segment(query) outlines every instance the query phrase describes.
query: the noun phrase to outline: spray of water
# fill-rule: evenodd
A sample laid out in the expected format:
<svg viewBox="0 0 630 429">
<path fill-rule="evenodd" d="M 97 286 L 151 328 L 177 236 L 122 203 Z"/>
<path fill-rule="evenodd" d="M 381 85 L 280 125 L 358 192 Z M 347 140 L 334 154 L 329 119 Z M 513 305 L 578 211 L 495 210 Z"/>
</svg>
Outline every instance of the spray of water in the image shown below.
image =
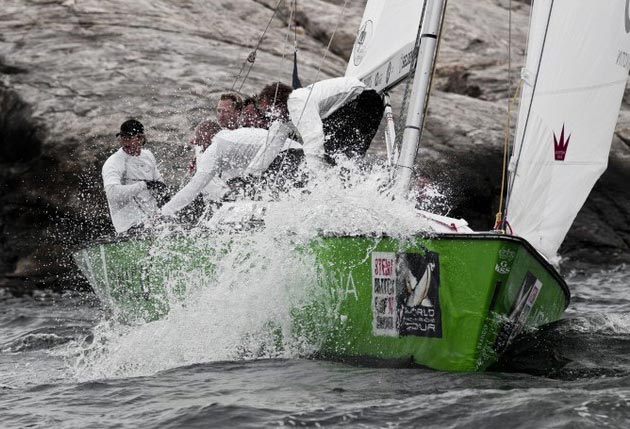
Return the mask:
<svg viewBox="0 0 630 429">
<path fill-rule="evenodd" d="M 169 368 L 203 362 L 240 359 L 307 356 L 316 351 L 327 327 L 323 325 L 306 335 L 295 324 L 294 313 L 316 301 L 334 311 L 334 303 L 330 291 L 322 289 L 314 255 L 309 252 L 309 243 L 323 235 L 387 235 L 393 237 L 406 237 L 427 227 L 417 215 L 414 200 L 393 197 L 387 191 L 389 175 L 385 168 L 374 167 L 368 172 L 359 169 L 355 164 L 342 164 L 310 180 L 306 187 L 292 190 L 264 207 L 261 227 L 247 230 L 240 225 L 209 233 L 204 222 L 187 233 L 195 250 L 214 254 L 207 259 L 215 267 L 211 275 L 183 272 L 179 279 L 170 276 L 170 281 L 181 283 L 183 278 L 187 285 L 184 299 L 169 297 L 169 312 L 162 318 L 153 322 L 119 323 L 116 318 L 105 319 L 94 329 L 92 341 L 72 346 L 70 361 L 78 379 L 124 377 L 151 374 Z M 151 251 L 153 255 L 175 251 L 166 244 L 174 232 L 181 234 L 180 227 L 168 226 L 160 230 L 160 239 Z"/>
</svg>

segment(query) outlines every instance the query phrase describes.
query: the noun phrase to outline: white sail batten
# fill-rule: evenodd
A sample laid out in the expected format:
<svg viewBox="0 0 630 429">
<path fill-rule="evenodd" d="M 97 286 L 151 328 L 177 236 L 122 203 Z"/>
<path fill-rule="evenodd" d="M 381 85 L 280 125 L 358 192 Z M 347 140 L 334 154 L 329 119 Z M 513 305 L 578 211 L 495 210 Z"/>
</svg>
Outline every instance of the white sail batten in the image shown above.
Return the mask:
<svg viewBox="0 0 630 429">
<path fill-rule="evenodd" d="M 367 86 L 375 89 L 380 92 L 392 87 L 408 75 L 414 58 L 414 51 L 425 0 L 369 0 L 365 8 L 363 17 L 348 66 L 346 72 L 346 76 L 355 77 L 363 81 Z"/>
<path fill-rule="evenodd" d="M 609 152 L 630 67 L 630 19 L 628 7 L 630 0 L 536 0 L 533 7 L 526 66 L 522 74 L 524 80 L 514 154 L 510 167 L 511 173 L 508 203 L 506 217 L 514 234 L 523 237 L 548 258 L 553 258 L 592 188 L 607 166 Z"/>
</svg>

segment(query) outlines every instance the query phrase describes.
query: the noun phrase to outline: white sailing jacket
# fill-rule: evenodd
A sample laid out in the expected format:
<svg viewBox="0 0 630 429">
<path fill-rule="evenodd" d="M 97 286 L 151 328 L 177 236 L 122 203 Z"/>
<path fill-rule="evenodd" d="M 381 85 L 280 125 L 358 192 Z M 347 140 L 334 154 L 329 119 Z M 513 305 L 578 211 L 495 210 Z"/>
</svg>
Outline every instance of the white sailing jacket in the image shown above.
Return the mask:
<svg viewBox="0 0 630 429">
<path fill-rule="evenodd" d="M 352 77 L 340 77 L 317 82 L 306 87 L 294 90 L 289 96 L 287 105 L 291 121 L 296 126 L 303 140 L 303 148 L 307 160 L 315 157 L 324 158 L 324 135 L 322 121 L 347 103 L 353 100 L 365 90 L 365 84 L 356 78 Z"/>
<path fill-rule="evenodd" d="M 109 207 L 112 222 L 117 233 L 126 232 L 130 227 L 141 224 L 144 219 L 158 210 L 157 203 L 146 186 L 146 181 L 164 181 L 158 170 L 154 155 L 148 149 L 142 149 L 140 155 L 134 156 L 127 154 L 121 148 L 108 158 L 102 169 L 102 176 Z"/>
<path fill-rule="evenodd" d="M 292 140 L 287 140 L 285 133 L 273 133 L 265 129 L 255 128 L 242 128 L 234 130 L 225 130 L 218 133 L 213 139 L 211 144 L 198 159 L 196 172 L 188 184 L 181 189 L 170 201 L 161 208 L 162 215 L 171 216 L 192 202 L 198 194 L 205 190 L 214 179 L 220 175 L 225 179 L 243 176 L 247 174 L 264 171 L 281 151 L 291 148 L 301 148 L 300 144 Z M 276 139 L 281 139 L 281 145 L 277 144 Z"/>
</svg>

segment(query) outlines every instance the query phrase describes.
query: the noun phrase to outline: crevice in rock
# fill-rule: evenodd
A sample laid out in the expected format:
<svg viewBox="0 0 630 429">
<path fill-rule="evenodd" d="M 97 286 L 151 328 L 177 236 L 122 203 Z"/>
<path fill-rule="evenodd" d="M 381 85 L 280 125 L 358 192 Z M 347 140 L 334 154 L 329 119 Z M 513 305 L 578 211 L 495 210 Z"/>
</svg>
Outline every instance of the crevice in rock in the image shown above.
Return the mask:
<svg viewBox="0 0 630 429">
<path fill-rule="evenodd" d="M 625 146 L 629 149 L 630 149 L 630 138 L 627 137 L 623 135 L 619 132 L 615 132 L 615 134 Z"/>
<path fill-rule="evenodd" d="M 468 96 L 472 98 L 480 98 L 483 93 L 479 85 L 469 83 L 470 72 L 464 70 L 458 69 L 448 75 L 446 83 L 442 86 L 439 89 L 445 92 L 449 92 Z"/>
<path fill-rule="evenodd" d="M 32 162 L 40 157 L 42 148 L 41 132 L 32 117 L 31 108 L 12 90 L 0 84 L 0 233 L 0 272 L 10 272 L 19 259 L 15 250 L 15 246 L 11 238 L 13 230 L 12 226 L 21 216 L 20 210 L 16 211 L 10 201 L 12 195 L 21 180 L 29 173 Z"/>
<path fill-rule="evenodd" d="M 25 69 L 20 67 L 8 64 L 7 64 L 5 59 L 1 56 L 0 57 L 0 74 L 10 75 L 25 74 L 29 71 Z"/>
<path fill-rule="evenodd" d="M 5 164 L 26 163 L 38 157 L 41 153 L 42 142 L 38 127 L 33 121 L 31 108 L 12 90 L 0 85 L 0 165 Z"/>
</svg>

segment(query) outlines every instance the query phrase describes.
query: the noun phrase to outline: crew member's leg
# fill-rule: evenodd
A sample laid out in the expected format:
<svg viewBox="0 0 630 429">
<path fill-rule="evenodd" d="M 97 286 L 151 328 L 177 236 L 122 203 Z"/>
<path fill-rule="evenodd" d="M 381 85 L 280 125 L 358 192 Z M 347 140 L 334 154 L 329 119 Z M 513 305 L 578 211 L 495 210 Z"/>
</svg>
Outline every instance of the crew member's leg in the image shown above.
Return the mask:
<svg viewBox="0 0 630 429">
<path fill-rule="evenodd" d="M 280 153 L 265 171 L 262 176 L 266 186 L 274 192 L 286 192 L 292 187 L 303 187 L 305 179 L 300 173 L 299 166 L 305 157 L 302 149 L 289 149 Z"/>
</svg>

